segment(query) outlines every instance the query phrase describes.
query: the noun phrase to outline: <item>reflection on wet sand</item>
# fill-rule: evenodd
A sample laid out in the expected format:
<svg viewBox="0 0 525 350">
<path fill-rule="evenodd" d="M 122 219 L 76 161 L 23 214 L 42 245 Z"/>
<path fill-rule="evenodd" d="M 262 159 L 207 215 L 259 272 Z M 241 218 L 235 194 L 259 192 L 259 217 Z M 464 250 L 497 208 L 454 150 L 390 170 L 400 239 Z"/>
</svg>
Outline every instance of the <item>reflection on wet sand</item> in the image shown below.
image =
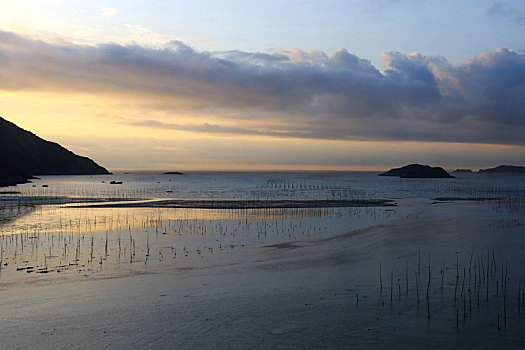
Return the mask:
<svg viewBox="0 0 525 350">
<path fill-rule="evenodd" d="M 2 280 L 8 283 L 10 279 L 20 280 L 22 271 L 24 275 L 77 272 L 84 276 L 103 273 L 116 274 L 125 265 L 133 266 L 142 262 L 141 270 L 146 270 L 149 264 L 172 264 L 182 259 L 197 265 L 203 260 L 217 258 L 236 248 L 248 246 L 263 246 L 277 242 L 327 237 L 339 232 L 344 233 L 353 228 L 363 227 L 387 219 L 396 213 L 387 207 L 332 207 L 241 209 L 215 209 L 171 208 L 151 206 L 128 207 L 110 203 L 108 207 L 96 205 L 63 205 L 68 201 L 53 199 L 61 204 L 24 206 L 19 203 L 17 213 L 22 214 L 2 224 L 0 241 L 1 247 Z M 32 208 L 25 213 L 23 208 Z"/>
</svg>

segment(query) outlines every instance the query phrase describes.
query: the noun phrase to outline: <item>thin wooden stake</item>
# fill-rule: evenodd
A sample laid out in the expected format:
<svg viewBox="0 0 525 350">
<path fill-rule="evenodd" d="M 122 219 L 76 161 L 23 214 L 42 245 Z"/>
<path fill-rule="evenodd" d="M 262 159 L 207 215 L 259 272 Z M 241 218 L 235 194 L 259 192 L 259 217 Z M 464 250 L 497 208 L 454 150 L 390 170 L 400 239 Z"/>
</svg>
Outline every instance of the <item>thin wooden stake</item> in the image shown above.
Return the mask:
<svg viewBox="0 0 525 350">
<path fill-rule="evenodd" d="M 383 288 L 382 279 L 382 269 L 381 262 L 379 262 L 379 269 L 380 285 L 380 292 L 382 293 Z"/>
<path fill-rule="evenodd" d="M 391 272 L 391 284 L 390 297 L 391 305 L 393 301 L 393 269 Z"/>
<path fill-rule="evenodd" d="M 416 290 L 417 304 L 419 305 L 420 300 L 419 295 L 418 277 L 418 275 L 419 274 L 415 273 L 416 286 Z"/>
</svg>

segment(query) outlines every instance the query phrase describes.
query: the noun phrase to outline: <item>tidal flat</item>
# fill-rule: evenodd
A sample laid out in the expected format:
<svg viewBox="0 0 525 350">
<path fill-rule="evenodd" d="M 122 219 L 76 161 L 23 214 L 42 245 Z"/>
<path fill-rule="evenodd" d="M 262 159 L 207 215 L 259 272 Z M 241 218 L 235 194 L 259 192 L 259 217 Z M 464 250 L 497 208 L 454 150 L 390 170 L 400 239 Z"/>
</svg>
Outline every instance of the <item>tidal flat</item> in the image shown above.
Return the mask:
<svg viewBox="0 0 525 350">
<path fill-rule="evenodd" d="M 175 177 L 158 174 L 118 174 L 111 176 L 124 184 L 108 185 L 110 177 L 44 177 L 33 184 L 20 185 L 14 193 L 3 194 L 0 203 L 1 223 L 0 314 L 4 348 L 263 348 L 522 348 L 525 343 L 525 266 L 522 252 L 524 247 L 525 199 L 522 176 L 506 177 L 465 175 L 455 179 L 437 180 L 379 178 L 374 173 L 198 173 Z M 257 202 L 268 201 L 264 207 L 213 208 L 131 205 L 137 203 L 180 200 Z M 270 201 L 362 201 L 360 206 L 271 207 Z M 381 198 L 397 205 L 368 205 Z"/>
</svg>

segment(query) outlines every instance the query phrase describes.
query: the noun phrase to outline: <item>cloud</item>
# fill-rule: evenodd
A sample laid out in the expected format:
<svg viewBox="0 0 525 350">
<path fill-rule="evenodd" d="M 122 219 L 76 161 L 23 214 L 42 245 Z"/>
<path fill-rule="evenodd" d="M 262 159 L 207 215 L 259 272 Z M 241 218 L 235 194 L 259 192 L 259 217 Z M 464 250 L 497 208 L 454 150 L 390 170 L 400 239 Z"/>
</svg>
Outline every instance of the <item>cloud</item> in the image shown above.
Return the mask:
<svg viewBox="0 0 525 350">
<path fill-rule="evenodd" d="M 111 17 L 116 16 L 119 12 L 119 10 L 115 8 L 102 8 L 101 11 L 102 16 Z"/>
<path fill-rule="evenodd" d="M 494 16 L 499 16 L 505 18 L 507 18 L 516 23 L 523 25 L 525 24 L 525 4 L 520 2 L 512 1 L 497 1 L 491 7 L 488 11 L 488 14 Z"/>
<path fill-rule="evenodd" d="M 135 45 L 104 44 L 96 46 L 85 46 L 68 43 L 58 44 L 29 39 L 9 32 L 0 32 L 0 89 L 6 90 L 72 92 L 109 95 L 150 112 L 160 115 L 188 115 L 174 123 L 167 119 L 146 117 L 142 120 L 127 119 L 124 123 L 162 129 L 174 129 L 204 133 L 257 135 L 284 138 L 312 138 L 338 140 L 395 140 L 517 144 L 525 145 L 525 57 L 514 51 L 503 49 L 481 53 L 459 65 L 452 65 L 443 57 L 426 56 L 420 53 L 404 54 L 396 51 L 382 54 L 387 69 L 381 72 L 368 61 L 342 48 L 330 54 L 315 50 L 305 51 L 295 48 L 278 48 L 269 53 L 233 51 L 214 52 L 198 51 L 182 41 L 171 41 L 157 47 Z M 196 114 L 212 116 L 216 122 L 198 122 L 193 118 Z"/>
<path fill-rule="evenodd" d="M 173 40 L 171 37 L 164 35 L 156 33 L 149 29 L 139 25 L 126 24 L 125 27 L 129 32 L 129 41 L 133 43 L 150 47 L 159 48 Z"/>
</svg>

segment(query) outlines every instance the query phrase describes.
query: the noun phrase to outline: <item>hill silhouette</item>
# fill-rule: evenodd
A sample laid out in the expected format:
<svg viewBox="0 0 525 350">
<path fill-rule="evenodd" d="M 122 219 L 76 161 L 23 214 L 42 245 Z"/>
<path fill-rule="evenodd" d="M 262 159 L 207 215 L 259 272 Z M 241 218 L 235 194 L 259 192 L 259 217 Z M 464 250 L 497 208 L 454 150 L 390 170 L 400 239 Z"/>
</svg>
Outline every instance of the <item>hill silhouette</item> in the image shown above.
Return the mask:
<svg viewBox="0 0 525 350">
<path fill-rule="evenodd" d="M 76 175 L 109 174 L 107 170 L 97 164 L 92 160 L 86 157 L 79 156 L 68 150 L 56 143 L 44 140 L 30 132 L 20 128 L 14 124 L 0 117 L 0 186 L 8 186 L 25 182 L 34 175 Z"/>
<path fill-rule="evenodd" d="M 415 164 L 411 164 L 399 168 L 395 168 L 388 171 L 378 175 L 381 176 L 396 176 L 402 178 L 454 178 L 450 174 L 440 167 L 431 167 L 427 165 Z"/>
<path fill-rule="evenodd" d="M 525 173 L 525 167 L 521 166 L 503 165 L 501 165 L 496 167 L 487 169 L 480 169 L 479 172 L 482 173 L 497 173 L 510 174 L 521 173 L 521 174 Z"/>
<path fill-rule="evenodd" d="M 470 169 L 457 169 L 452 172 L 454 173 L 467 173 L 469 174 L 474 172 Z"/>
</svg>

